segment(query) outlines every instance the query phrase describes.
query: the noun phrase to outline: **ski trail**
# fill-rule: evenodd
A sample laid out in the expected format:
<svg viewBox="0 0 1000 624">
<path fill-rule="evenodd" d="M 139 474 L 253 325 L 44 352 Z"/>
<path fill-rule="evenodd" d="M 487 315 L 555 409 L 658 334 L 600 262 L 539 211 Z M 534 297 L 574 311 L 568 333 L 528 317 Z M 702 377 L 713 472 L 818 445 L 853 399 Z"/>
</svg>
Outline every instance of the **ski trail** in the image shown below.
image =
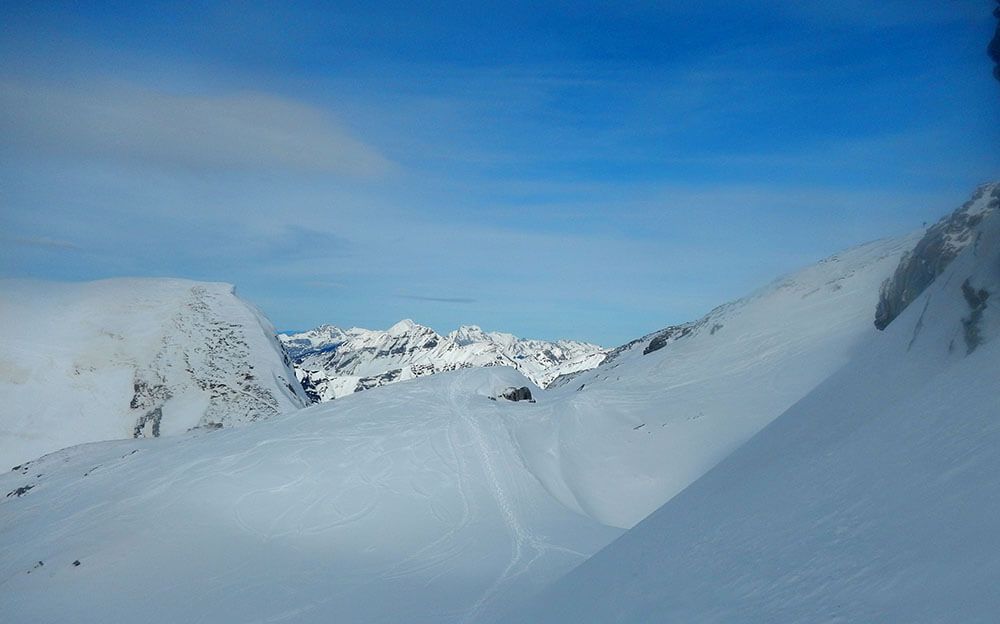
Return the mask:
<svg viewBox="0 0 1000 624">
<path fill-rule="evenodd" d="M 448 402 L 453 415 L 465 424 L 471 433 L 487 480 L 508 531 L 511 537 L 511 557 L 506 567 L 494 582 L 470 608 L 464 621 L 468 622 L 476 620 L 485 607 L 496 595 L 504 583 L 517 575 L 511 573 L 523 558 L 525 546 L 535 542 L 514 511 L 506 492 L 497 475 L 496 468 L 481 427 L 469 413 L 468 409 L 462 407 L 459 402 L 459 382 L 456 381 L 449 386 Z"/>
</svg>

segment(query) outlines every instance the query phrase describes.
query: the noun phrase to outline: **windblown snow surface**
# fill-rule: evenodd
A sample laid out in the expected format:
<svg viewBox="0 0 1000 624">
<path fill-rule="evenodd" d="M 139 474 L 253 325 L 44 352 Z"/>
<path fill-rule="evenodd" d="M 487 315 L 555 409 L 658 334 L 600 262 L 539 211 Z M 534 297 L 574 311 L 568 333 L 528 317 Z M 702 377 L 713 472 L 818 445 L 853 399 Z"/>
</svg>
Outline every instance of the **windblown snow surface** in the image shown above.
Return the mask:
<svg viewBox="0 0 1000 624">
<path fill-rule="evenodd" d="M 0 461 L 9 466 L 75 444 L 99 440 L 175 434 L 197 426 L 225 426 L 248 422 L 303 406 L 307 401 L 268 321 L 250 305 L 235 296 L 232 285 L 169 279 L 115 279 L 84 283 L 64 283 L 0 280 Z"/>
<path fill-rule="evenodd" d="M 0 619 L 12 622 L 433 622 L 492 621 L 502 608 L 550 582 L 621 533 L 569 510 L 549 496 L 523 464 L 509 430 L 534 404 L 489 399 L 508 386 L 531 383 L 510 368 L 461 370 L 363 393 L 242 428 L 197 432 L 184 437 L 121 441 L 81 446 L 55 453 L 0 478 L 0 489 L 16 493 L 0 500 Z"/>
<path fill-rule="evenodd" d="M 881 282 L 894 271 L 903 253 L 913 247 L 919 235 L 879 241 L 853 248 L 776 282 L 739 301 L 722 306 L 695 322 L 662 330 L 612 352 L 602 366 L 566 380 L 547 394 L 547 403 L 520 424 L 517 434 L 527 462 L 553 495 L 570 507 L 615 527 L 631 527 L 711 468 L 852 358 L 877 332 L 871 324 Z"/>
<path fill-rule="evenodd" d="M 1000 412 L 1000 313 L 995 301 L 1000 291 L 1000 213 L 993 211 L 972 229 L 970 242 L 883 332 L 872 336 L 846 365 L 731 456 L 614 543 L 560 581 L 510 622 L 781 622 L 996 623 L 1000 609 Z"/>
<path fill-rule="evenodd" d="M 178 437 L 96 443 L 59 451 L 0 477 L 0 616 L 8 621 L 295 622 L 492 622 L 602 548 L 711 467 L 851 358 L 874 335 L 871 321 L 880 282 L 889 276 L 913 239 L 883 241 L 853 249 L 780 281 L 695 323 L 653 334 L 613 353 L 613 360 L 548 392 L 532 387 L 537 403 L 490 400 L 507 387 L 532 384 L 510 368 L 465 369 L 374 389 L 239 428 L 195 431 Z"/>
</svg>

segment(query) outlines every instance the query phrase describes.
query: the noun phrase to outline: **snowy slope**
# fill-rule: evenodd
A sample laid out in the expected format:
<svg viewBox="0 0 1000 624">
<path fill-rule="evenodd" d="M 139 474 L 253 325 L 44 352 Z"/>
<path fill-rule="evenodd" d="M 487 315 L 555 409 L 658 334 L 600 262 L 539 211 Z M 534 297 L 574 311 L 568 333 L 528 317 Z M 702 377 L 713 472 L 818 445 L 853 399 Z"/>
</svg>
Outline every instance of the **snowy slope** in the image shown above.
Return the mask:
<svg viewBox="0 0 1000 624">
<path fill-rule="evenodd" d="M 57 452 L 0 478 L 0 620 L 12 622 L 437 622 L 492 621 L 503 609 L 550 582 L 621 533 L 569 511 L 550 497 L 524 466 L 509 431 L 516 421 L 541 404 L 488 400 L 504 388 L 531 383 L 508 367 L 457 371 L 361 393 L 240 428 L 193 432 L 179 437 L 97 443 Z"/>
<path fill-rule="evenodd" d="M 234 295 L 232 285 L 160 279 L 117 279 L 86 283 L 0 281 L 0 465 L 10 466 L 54 450 L 88 441 L 179 433 L 196 426 L 224 426 L 251 421 L 304 405 L 305 398 L 266 318 Z"/>
<path fill-rule="evenodd" d="M 844 367 L 720 465 L 540 597 L 529 612 L 519 614 L 511 622 L 900 622 L 996 622 L 1000 607 L 1000 539 L 1000 373 L 1000 265 L 1000 215 L 993 210 L 971 228 L 969 242 L 926 289 Z"/>
<path fill-rule="evenodd" d="M 599 368 L 559 381 L 544 409 L 521 424 L 517 431 L 529 465 L 542 476 L 544 485 L 565 504 L 610 525 L 629 528 L 694 481 L 848 361 L 877 332 L 871 324 L 881 282 L 892 274 L 902 254 L 913 246 L 919 235 L 870 243 L 839 254 L 771 284 L 748 297 L 720 307 L 698 321 L 656 332 L 613 351 Z"/>
<path fill-rule="evenodd" d="M 689 324 L 656 332 L 609 354 L 607 362 L 545 391 L 532 387 L 537 404 L 490 399 L 509 386 L 532 385 L 519 372 L 499 366 L 454 371 L 358 393 L 241 428 L 199 429 L 177 437 L 103 442 L 59 451 L 0 477 L 0 621 L 409 622 L 492 622 L 616 538 L 635 523 L 670 499 L 655 515 L 572 574 L 534 612 L 508 621 L 616 621 L 619 615 L 642 621 L 784 621 L 774 609 L 803 614 L 823 589 L 796 582 L 848 583 L 855 559 L 820 559 L 816 576 L 804 565 L 786 579 L 769 555 L 800 563 L 803 551 L 766 533 L 769 526 L 808 541 L 799 524 L 831 518 L 829 539 L 888 539 L 861 513 L 852 525 L 853 500 L 839 499 L 819 509 L 822 497 L 873 483 L 869 475 L 851 482 L 833 477 L 872 456 L 885 457 L 895 471 L 886 486 L 918 488 L 904 479 L 909 455 L 939 450 L 930 434 L 899 451 L 876 428 L 838 444 L 839 426 L 865 428 L 854 412 L 884 401 L 896 439 L 909 440 L 896 399 L 909 410 L 948 396 L 948 409 L 975 409 L 984 392 L 969 392 L 965 380 L 984 387 L 996 370 L 981 354 L 995 354 L 996 314 L 979 300 L 996 285 L 979 274 L 961 289 L 975 237 L 923 298 L 954 274 L 945 306 L 954 319 L 942 325 L 913 318 L 921 298 L 881 333 L 872 324 L 880 287 L 920 236 L 866 244 L 793 274 Z M 795 449 L 788 453 L 783 438 L 734 469 L 713 466 L 801 399 L 799 405 L 744 448 L 752 449 L 774 429 L 792 427 Z M 910 343 L 932 352 L 951 349 L 945 373 L 930 356 L 915 368 L 869 345 Z M 792 458 L 788 471 L 743 496 L 734 480 L 784 462 L 783 452 Z M 945 429 L 956 413 L 927 423 L 957 440 L 991 440 L 998 430 L 979 425 L 959 432 Z M 387 352 L 429 336 L 406 322 L 385 332 Z M 801 405 L 833 406 L 838 401 L 854 401 L 821 423 Z M 859 380 L 828 386 L 847 362 L 859 362 Z M 959 463 L 932 493 L 961 506 L 944 488 L 964 469 Z M 758 617 L 733 618 L 749 597 L 759 597 Z M 745 563 L 762 565 L 760 586 L 738 557 L 765 547 Z M 993 470 L 992 460 L 964 442 L 955 447 Z M 991 528 L 994 508 L 965 489 L 959 493 L 981 505 Z M 732 475 L 701 498 L 690 499 L 721 473 Z M 841 456 L 841 446 L 864 443 L 870 433 L 878 443 Z M 478 344 L 472 328 L 452 334 L 456 343 Z M 966 358 L 966 335 L 986 340 Z M 876 572 L 862 566 L 866 587 L 878 588 Z M 904 521 L 917 511 L 900 504 L 891 511 Z M 643 531 L 665 513 L 672 524 Z M 692 520 L 676 510 L 695 500 Z M 727 552 L 712 549 L 727 539 L 735 540 Z M 740 512 L 725 519 L 730 500 Z M 951 546 L 963 538 L 957 533 L 944 539 Z M 724 578 L 717 593 L 710 575 Z M 666 595 L 673 611 L 655 602 Z M 763 522 L 771 509 L 784 515 Z"/>
<path fill-rule="evenodd" d="M 296 372 L 304 387 L 316 400 L 325 401 L 386 384 L 445 371 L 471 367 L 508 366 L 517 369 L 542 388 L 559 376 L 596 367 L 604 358 L 606 351 L 596 345 L 571 340 L 549 341 L 521 339 L 506 333 L 484 331 L 477 326 L 464 326 L 444 336 L 407 318 L 384 331 L 355 328 L 343 330 L 328 324 L 307 332 L 280 335 L 280 339 L 296 362 Z"/>
<path fill-rule="evenodd" d="M 492 622 L 621 534 L 601 523 L 631 526 L 647 506 L 654 508 L 717 461 L 719 456 L 809 390 L 868 336 L 879 285 L 913 241 L 885 241 L 855 249 L 778 282 L 691 325 L 686 335 L 644 355 L 662 331 L 618 352 L 612 362 L 550 392 L 532 388 L 537 404 L 488 400 L 508 386 L 531 385 L 520 373 L 500 367 L 456 371 L 359 393 L 242 428 L 194 432 L 182 437 L 102 443 L 61 451 L 0 478 L 0 531 L 7 555 L 0 559 L 0 615 L 12 621 L 58 622 L 70 611 L 77 621 L 128 621 L 154 613 L 156 621 L 202 621 Z M 691 404 L 704 413 L 691 419 Z"/>
</svg>

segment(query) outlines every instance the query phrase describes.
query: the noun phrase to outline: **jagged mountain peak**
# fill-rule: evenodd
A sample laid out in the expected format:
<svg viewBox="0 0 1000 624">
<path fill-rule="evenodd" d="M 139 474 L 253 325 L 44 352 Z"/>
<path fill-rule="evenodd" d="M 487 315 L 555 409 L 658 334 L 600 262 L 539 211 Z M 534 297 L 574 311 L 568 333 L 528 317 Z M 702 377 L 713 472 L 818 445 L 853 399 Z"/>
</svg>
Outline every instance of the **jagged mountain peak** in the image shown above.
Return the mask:
<svg viewBox="0 0 1000 624">
<path fill-rule="evenodd" d="M 517 369 L 538 385 L 543 387 L 561 375 L 594 367 L 603 360 L 605 352 L 600 346 L 576 341 L 525 340 L 508 333 L 484 331 L 479 325 L 463 325 L 444 336 L 409 319 L 403 319 L 385 331 L 354 328 L 345 332 L 327 332 L 331 339 L 324 341 L 320 329 L 294 334 L 283 334 L 280 338 L 296 362 L 298 378 L 314 400 L 327 400 L 390 383 L 459 368 L 494 366 L 507 366 Z"/>
<path fill-rule="evenodd" d="M 481 342 L 488 341 L 492 335 L 485 332 L 477 325 L 461 325 L 458 329 L 453 331 L 448 334 L 448 338 L 452 340 L 458 345 L 463 346 L 477 342 Z"/>
<path fill-rule="evenodd" d="M 393 325 L 387 330 L 387 334 L 391 336 L 402 336 L 410 333 L 416 330 L 428 329 L 419 325 L 410 319 L 402 319 Z"/>
</svg>

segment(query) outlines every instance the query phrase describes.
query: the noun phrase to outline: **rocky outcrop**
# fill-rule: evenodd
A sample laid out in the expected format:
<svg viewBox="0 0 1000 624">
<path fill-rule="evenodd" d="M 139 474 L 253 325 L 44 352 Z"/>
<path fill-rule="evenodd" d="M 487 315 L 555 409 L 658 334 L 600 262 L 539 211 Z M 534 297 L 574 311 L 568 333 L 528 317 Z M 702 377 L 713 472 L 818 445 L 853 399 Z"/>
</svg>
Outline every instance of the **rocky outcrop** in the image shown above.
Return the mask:
<svg viewBox="0 0 1000 624">
<path fill-rule="evenodd" d="M 970 284 L 970 280 L 966 278 L 961 287 L 964 300 L 970 308 L 969 317 L 962 319 L 964 339 L 967 347 L 967 354 L 971 354 L 982 342 L 980 323 L 987 304 L 990 294 L 986 289 L 976 288 Z"/>
<path fill-rule="evenodd" d="M 510 401 L 525 401 L 534 402 L 531 391 L 527 386 L 521 386 L 523 387 L 516 388 L 512 387 L 507 389 L 499 395 L 500 397 Z"/>
<path fill-rule="evenodd" d="M 882 284 L 875 317 L 875 326 L 880 330 L 884 329 L 943 272 L 962 250 L 975 242 L 976 227 L 984 217 L 1000 209 L 1000 183 L 981 186 L 967 203 L 929 228 L 913 250 L 905 255 L 891 278 Z"/>
<path fill-rule="evenodd" d="M 642 354 L 646 355 L 661 349 L 671 342 L 682 338 L 690 334 L 694 329 L 694 324 L 685 324 L 687 325 L 673 326 L 669 327 L 655 334 L 644 349 Z"/>
<path fill-rule="evenodd" d="M 0 404 L 5 405 L 0 432 L 0 455 L 13 463 L 76 444 L 109 439 L 180 434 L 192 429 L 245 424 L 304 406 L 308 401 L 270 322 L 251 305 L 237 297 L 232 285 L 168 279 L 114 279 L 80 283 L 0 281 Z"/>
</svg>

